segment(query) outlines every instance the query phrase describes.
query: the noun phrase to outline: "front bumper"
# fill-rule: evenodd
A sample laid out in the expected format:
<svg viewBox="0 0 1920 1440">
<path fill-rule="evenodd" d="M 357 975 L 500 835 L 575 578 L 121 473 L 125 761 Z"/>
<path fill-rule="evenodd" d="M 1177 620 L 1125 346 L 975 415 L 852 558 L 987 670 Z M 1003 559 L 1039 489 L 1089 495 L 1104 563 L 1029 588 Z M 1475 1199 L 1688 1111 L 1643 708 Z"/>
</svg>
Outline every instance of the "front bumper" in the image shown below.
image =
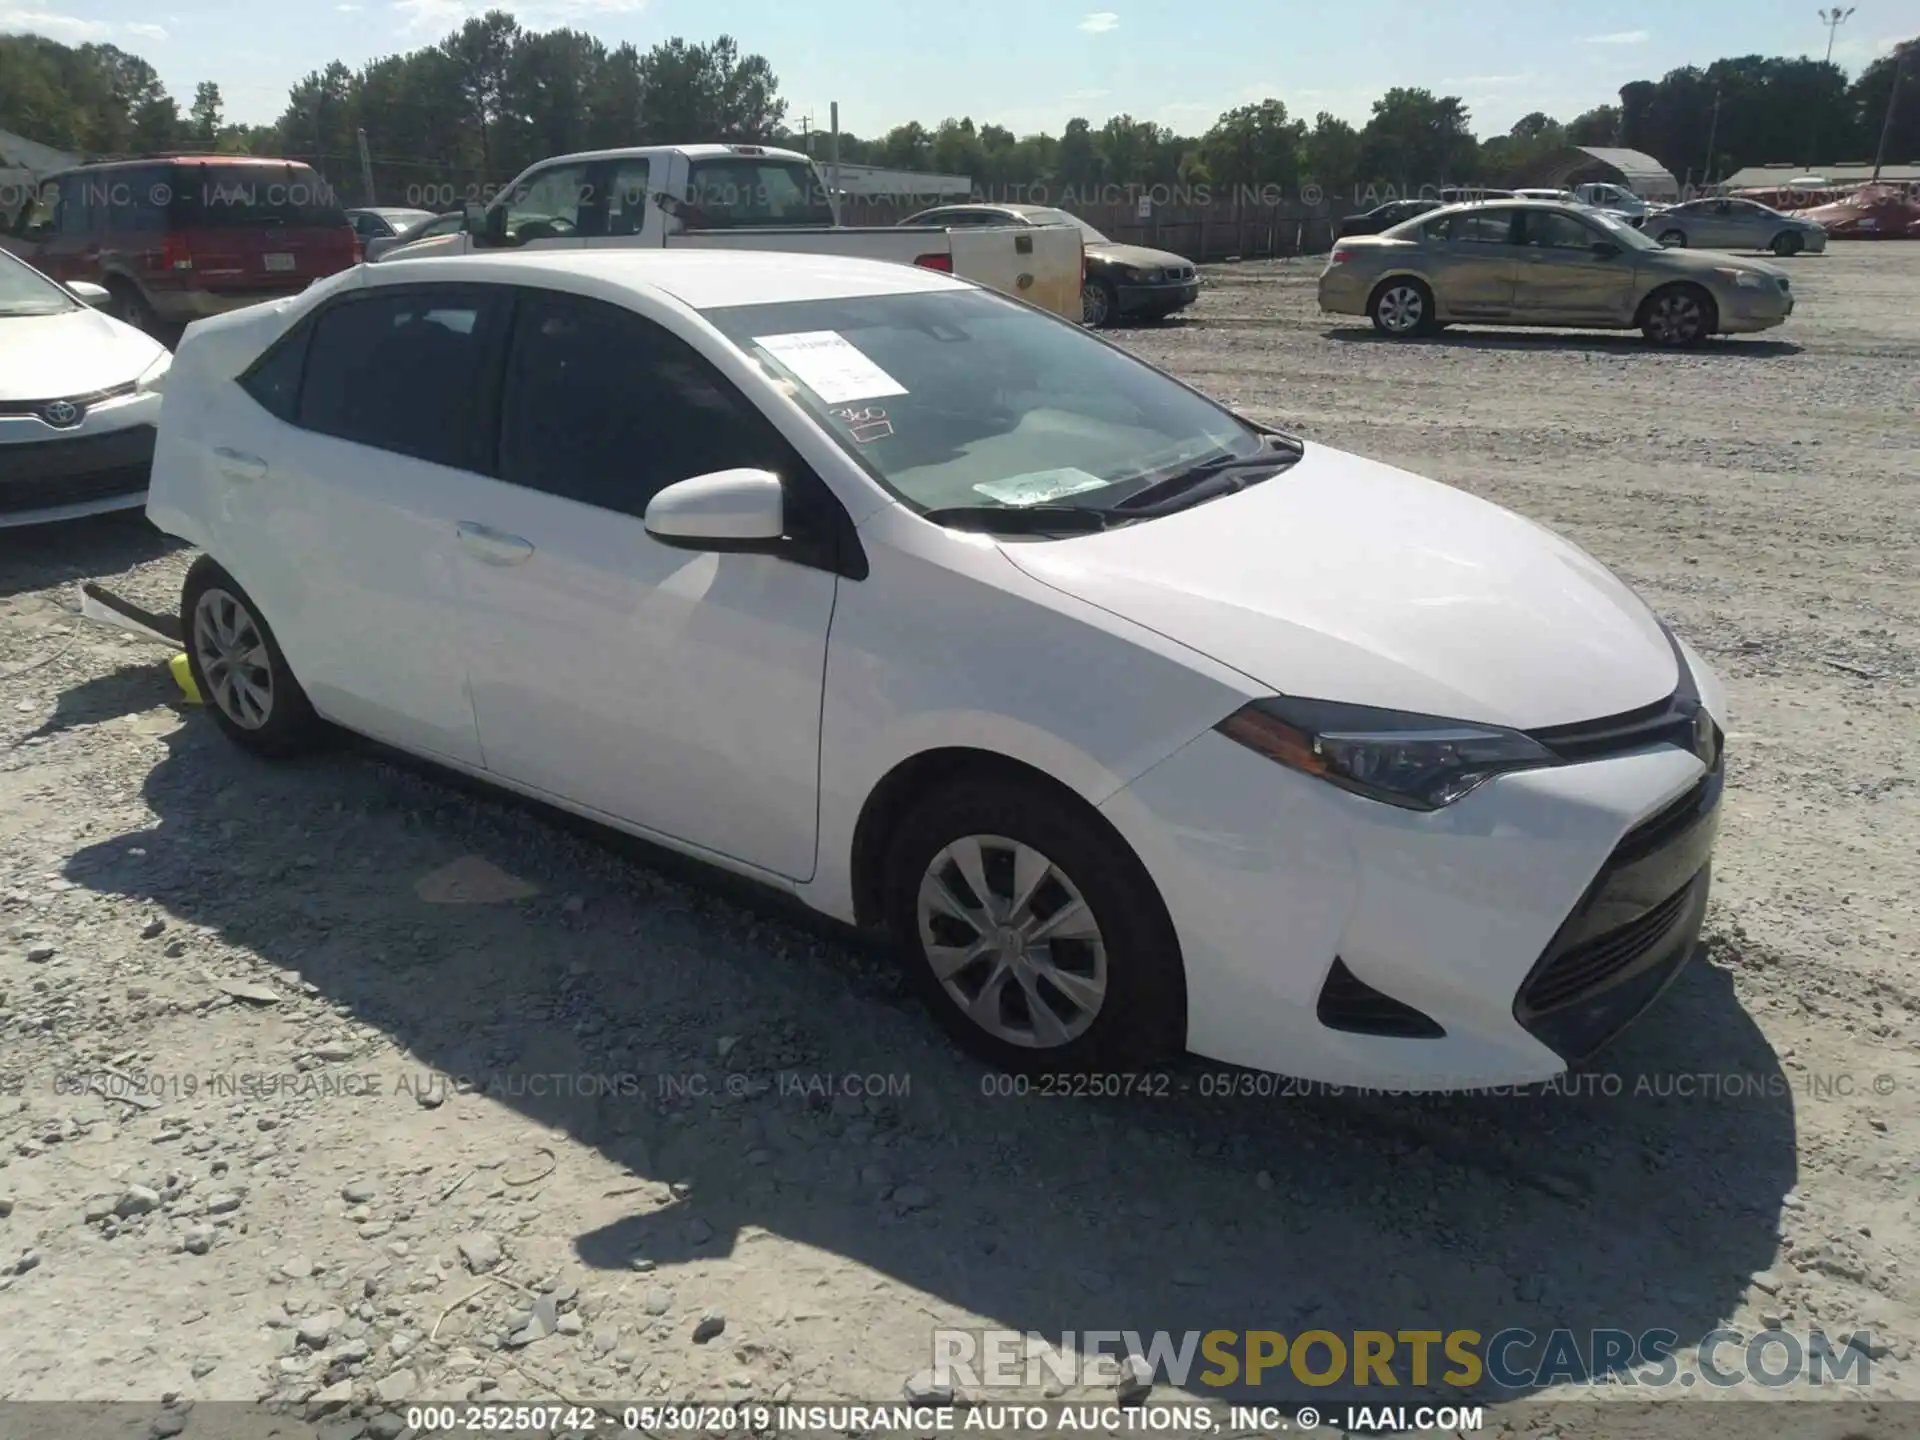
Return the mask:
<svg viewBox="0 0 1920 1440">
<path fill-rule="evenodd" d="M 1188 307 L 1198 299 L 1201 287 L 1196 277 L 1189 280 L 1152 283 L 1122 283 L 1115 287 L 1122 315 L 1166 315 Z"/>
<path fill-rule="evenodd" d="M 0 417 L 0 528 L 36 524 L 143 506 L 147 494 L 161 397 L 153 392 L 99 406 L 72 430 L 58 430 L 32 417 Z"/>
<path fill-rule="evenodd" d="M 1719 302 L 1720 330 L 1724 333 L 1750 333 L 1775 327 L 1785 322 L 1793 314 L 1795 300 L 1790 291 L 1770 290 L 1748 290 L 1735 287 L 1723 287 Z"/>
<path fill-rule="evenodd" d="M 1616 757 L 1502 776 L 1440 813 L 1404 812 L 1299 776 L 1211 731 L 1109 799 L 1102 810 L 1141 857 L 1161 890 L 1181 943 L 1188 993 L 1188 1048 L 1203 1057 L 1335 1085 L 1421 1091 L 1527 1084 L 1551 1079 L 1611 1036 L 1656 998 L 1691 953 L 1703 912 L 1719 785 L 1713 784 L 1704 829 L 1673 826 L 1664 812 L 1695 793 L 1708 769 L 1678 745 L 1655 745 Z M 1356 979 L 1361 1004 L 1430 1022 L 1365 1033 L 1328 1023 L 1326 998 L 1336 990 L 1352 1005 Z"/>
</svg>

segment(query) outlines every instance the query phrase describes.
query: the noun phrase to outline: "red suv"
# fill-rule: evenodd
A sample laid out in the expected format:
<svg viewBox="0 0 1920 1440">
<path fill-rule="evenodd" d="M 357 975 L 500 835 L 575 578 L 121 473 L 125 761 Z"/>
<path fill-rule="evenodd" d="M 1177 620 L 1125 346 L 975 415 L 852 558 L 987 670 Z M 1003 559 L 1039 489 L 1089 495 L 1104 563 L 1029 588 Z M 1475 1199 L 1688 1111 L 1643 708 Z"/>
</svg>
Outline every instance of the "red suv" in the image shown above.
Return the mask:
<svg viewBox="0 0 1920 1440">
<path fill-rule="evenodd" d="M 194 156 L 93 164 L 49 176 L 6 236 L 6 247 L 59 282 L 88 281 L 105 286 L 113 296 L 109 311 L 142 329 L 175 326 L 249 304 L 294 293 L 360 261 L 360 242 L 331 188 L 306 164 L 247 156 Z"/>
</svg>

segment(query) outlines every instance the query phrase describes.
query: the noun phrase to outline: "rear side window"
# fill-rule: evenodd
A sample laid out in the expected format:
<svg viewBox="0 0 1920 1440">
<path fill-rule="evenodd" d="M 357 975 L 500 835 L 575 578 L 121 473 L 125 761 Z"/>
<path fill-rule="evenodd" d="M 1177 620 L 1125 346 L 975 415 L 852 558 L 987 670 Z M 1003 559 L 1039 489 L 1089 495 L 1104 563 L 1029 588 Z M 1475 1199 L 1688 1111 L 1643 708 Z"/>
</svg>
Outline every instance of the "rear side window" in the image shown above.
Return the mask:
<svg viewBox="0 0 1920 1440">
<path fill-rule="evenodd" d="M 1503 209 L 1490 211 L 1466 211 L 1451 217 L 1448 239 L 1456 243 L 1511 244 L 1512 211 Z"/>
<path fill-rule="evenodd" d="M 278 419 L 291 423 L 296 419 L 304 363 L 313 328 L 310 323 L 303 322 L 273 346 L 240 376 L 238 384 L 259 404 Z"/>
<path fill-rule="evenodd" d="M 475 286 L 420 287 L 349 300 L 319 314 L 306 355 L 296 422 L 305 429 L 404 455 L 457 468 L 478 468 L 488 355 L 499 327 L 500 306 L 495 296 Z"/>
<path fill-rule="evenodd" d="M 350 224 L 337 197 L 324 180 L 306 164 L 269 163 L 175 164 L 167 185 L 169 226 L 177 230 L 268 228 L 335 228 Z"/>
<path fill-rule="evenodd" d="M 797 466 L 775 429 L 686 343 L 637 314 L 603 302 L 549 292 L 523 293 L 502 398 L 500 477 L 510 483 L 641 518 L 652 495 L 673 482 L 724 469 L 753 466 L 791 475 Z"/>
<path fill-rule="evenodd" d="M 131 168 L 117 172 L 108 188 L 107 230 L 113 234 L 156 233 L 165 230 L 167 210 L 171 200 L 171 187 L 168 171 L 163 166 Z"/>
</svg>

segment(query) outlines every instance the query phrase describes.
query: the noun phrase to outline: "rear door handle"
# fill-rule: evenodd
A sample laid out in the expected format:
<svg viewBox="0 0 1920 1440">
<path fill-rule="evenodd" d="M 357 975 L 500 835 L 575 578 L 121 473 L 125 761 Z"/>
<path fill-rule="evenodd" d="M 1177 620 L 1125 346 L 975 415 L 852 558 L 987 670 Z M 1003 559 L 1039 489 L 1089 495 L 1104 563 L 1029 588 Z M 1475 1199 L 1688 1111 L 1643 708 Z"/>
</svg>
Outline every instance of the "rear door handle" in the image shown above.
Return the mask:
<svg viewBox="0 0 1920 1440">
<path fill-rule="evenodd" d="M 268 464 L 264 459 L 256 455 L 228 447 L 217 447 L 214 451 L 222 473 L 231 479 L 251 481 L 264 478 L 268 472 Z"/>
<path fill-rule="evenodd" d="M 523 538 L 501 532 L 477 522 L 463 521 L 458 524 L 457 533 L 463 547 L 486 563 L 497 565 L 513 565 L 522 563 L 531 557 L 535 550 L 534 545 Z"/>
</svg>

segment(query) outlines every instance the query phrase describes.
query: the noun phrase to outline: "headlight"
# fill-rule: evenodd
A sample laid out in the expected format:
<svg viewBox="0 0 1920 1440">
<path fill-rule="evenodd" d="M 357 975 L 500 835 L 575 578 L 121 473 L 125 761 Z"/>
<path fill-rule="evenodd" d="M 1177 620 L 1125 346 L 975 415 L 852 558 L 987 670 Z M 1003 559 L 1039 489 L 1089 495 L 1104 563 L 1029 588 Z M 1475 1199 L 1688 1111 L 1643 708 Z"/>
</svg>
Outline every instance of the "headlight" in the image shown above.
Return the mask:
<svg viewBox="0 0 1920 1440">
<path fill-rule="evenodd" d="M 171 353 L 163 353 L 136 379 L 136 390 L 140 393 L 160 392 L 163 388 L 163 382 L 170 368 L 172 357 Z"/>
<path fill-rule="evenodd" d="M 1250 703 L 1216 727 L 1224 735 L 1270 759 L 1360 795 L 1406 809 L 1432 811 L 1456 802 L 1496 774 L 1557 764 L 1557 758 L 1533 739 L 1517 731 L 1437 717 L 1322 701 L 1277 697 Z"/>
<path fill-rule="evenodd" d="M 1715 273 L 1731 281 L 1740 288 L 1764 289 L 1764 278 L 1757 273 L 1729 267 L 1716 268 Z"/>
</svg>

